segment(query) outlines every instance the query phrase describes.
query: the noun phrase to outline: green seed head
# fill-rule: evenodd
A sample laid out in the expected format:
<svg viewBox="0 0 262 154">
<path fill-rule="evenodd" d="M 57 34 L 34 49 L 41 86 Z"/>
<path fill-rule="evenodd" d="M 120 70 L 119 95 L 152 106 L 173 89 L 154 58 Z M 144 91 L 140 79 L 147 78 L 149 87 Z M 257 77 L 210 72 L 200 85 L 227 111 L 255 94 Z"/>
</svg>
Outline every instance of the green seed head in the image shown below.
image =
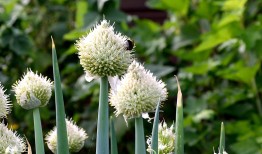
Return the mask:
<svg viewBox="0 0 262 154">
<path fill-rule="evenodd" d="M 0 82 L 0 118 L 2 118 L 6 117 L 9 112 L 10 114 L 11 108 L 10 110 L 11 105 L 9 100 L 9 96 L 5 94 L 5 91 L 2 85 L 1 84 Z"/>
<path fill-rule="evenodd" d="M 30 70 L 28 70 L 21 80 L 17 81 L 13 86 L 13 90 L 15 93 L 16 98 L 19 105 L 25 109 L 31 109 L 45 106 L 49 101 L 52 94 L 52 87 L 53 83 L 46 77 L 44 77 L 40 74 L 34 73 Z"/>
<path fill-rule="evenodd" d="M 110 25 L 108 21 L 104 20 L 100 24 L 95 27 L 88 35 L 81 38 L 77 41 L 76 46 L 79 51 L 78 54 L 80 59 L 80 63 L 86 72 L 88 77 L 93 77 L 112 76 L 121 75 L 125 73 L 128 67 L 132 61 L 132 51 L 128 49 L 128 39 L 124 36 L 119 33 L 114 32 L 114 28 Z"/>
<path fill-rule="evenodd" d="M 10 130 L 2 123 L 0 123 L 0 153 L 3 154 L 20 154 L 26 151 L 26 145 L 23 139 L 17 135 L 17 133 Z"/>
<path fill-rule="evenodd" d="M 88 137 L 84 129 L 78 127 L 72 120 L 68 120 L 66 119 L 67 132 L 69 149 L 70 152 L 78 152 L 82 149 L 84 145 L 85 139 L 89 138 Z M 45 138 L 47 144 L 49 149 L 54 153 L 56 153 L 57 141 L 57 129 L 56 127 L 48 133 Z"/>
<path fill-rule="evenodd" d="M 123 114 L 125 118 L 131 118 L 138 117 L 142 115 L 142 113 L 153 112 L 157 105 L 159 100 L 164 101 L 167 97 L 167 91 L 164 84 L 161 80 L 157 80 L 153 75 L 153 74 L 148 71 L 144 69 L 144 67 L 135 61 L 129 66 L 129 67 L 127 72 L 119 82 L 117 86 L 110 91 L 110 103 L 116 110 L 116 115 Z"/>
<path fill-rule="evenodd" d="M 175 139 L 174 126 L 172 125 L 168 128 L 166 123 L 164 122 L 163 122 L 159 124 L 158 129 L 158 154 L 169 154 L 173 152 L 175 147 Z M 151 146 L 151 138 L 150 136 L 147 140 L 148 147 L 147 151 L 152 151 Z"/>
</svg>

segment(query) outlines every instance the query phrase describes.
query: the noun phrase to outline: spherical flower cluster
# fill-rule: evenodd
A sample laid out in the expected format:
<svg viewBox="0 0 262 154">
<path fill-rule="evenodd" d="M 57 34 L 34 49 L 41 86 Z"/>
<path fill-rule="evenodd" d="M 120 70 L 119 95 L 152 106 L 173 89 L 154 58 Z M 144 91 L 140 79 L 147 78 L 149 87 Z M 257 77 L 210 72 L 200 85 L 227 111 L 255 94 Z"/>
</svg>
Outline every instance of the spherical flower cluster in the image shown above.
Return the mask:
<svg viewBox="0 0 262 154">
<path fill-rule="evenodd" d="M 0 123 L 0 153 L 3 154 L 20 154 L 26 151 L 26 145 L 23 139 L 17 135 L 17 133 L 10 130 L 2 123 Z"/>
<path fill-rule="evenodd" d="M 30 70 L 27 70 L 27 72 L 23 77 L 22 79 L 16 82 L 13 86 L 13 90 L 15 93 L 16 98 L 19 105 L 25 109 L 31 109 L 45 106 L 49 101 L 51 97 L 52 93 L 52 87 L 53 83 L 46 77 L 44 77 L 40 74 L 35 73 Z"/>
<path fill-rule="evenodd" d="M 70 152 L 78 152 L 82 149 L 84 145 L 85 139 L 89 138 L 88 137 L 84 129 L 78 127 L 72 120 L 68 120 L 66 119 L 67 132 L 69 149 Z M 56 127 L 48 133 L 45 138 L 47 144 L 49 149 L 54 153 L 56 153 L 57 141 L 57 129 Z"/>
<path fill-rule="evenodd" d="M 9 96 L 5 94 L 5 91 L 2 85 L 1 84 L 0 82 L 0 118 L 2 118 L 6 117 L 7 114 L 10 113 L 11 110 L 10 109 L 11 105 L 9 100 Z"/>
<path fill-rule="evenodd" d="M 164 83 L 160 79 L 158 81 L 154 75 L 148 71 L 144 69 L 144 67 L 134 60 L 129 67 L 127 72 L 120 81 L 113 82 L 118 84 L 116 85 L 111 85 L 112 88 L 110 92 L 110 103 L 116 110 L 116 115 L 123 114 L 125 118 L 133 118 L 138 117 L 142 115 L 142 113 L 153 112 L 159 102 L 166 100 L 167 96 L 167 90 Z"/>
<path fill-rule="evenodd" d="M 164 122 L 163 122 L 159 124 L 158 129 L 158 154 L 172 154 L 174 152 L 175 144 L 175 139 L 174 126 L 172 125 L 168 128 L 166 123 Z M 150 136 L 147 140 L 148 147 L 147 151 L 152 151 L 151 146 L 151 138 Z"/>
<path fill-rule="evenodd" d="M 86 72 L 86 77 L 87 81 L 91 81 L 93 78 L 107 76 L 112 76 L 121 75 L 126 72 L 126 70 L 132 61 L 132 50 L 128 49 L 128 37 L 124 36 L 119 33 L 115 33 L 113 26 L 110 25 L 108 21 L 104 20 L 99 24 L 95 27 L 88 35 L 81 38 L 77 41 L 76 46 L 79 51 L 78 54 L 80 59 L 80 63 Z"/>
</svg>

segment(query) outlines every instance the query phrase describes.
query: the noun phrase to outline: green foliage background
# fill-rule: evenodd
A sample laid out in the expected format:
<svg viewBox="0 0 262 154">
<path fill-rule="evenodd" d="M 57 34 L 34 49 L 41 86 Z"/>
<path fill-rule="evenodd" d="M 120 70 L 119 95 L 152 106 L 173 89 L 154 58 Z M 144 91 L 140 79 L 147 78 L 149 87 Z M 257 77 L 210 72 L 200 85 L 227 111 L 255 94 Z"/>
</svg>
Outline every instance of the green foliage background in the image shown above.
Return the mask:
<svg viewBox="0 0 262 154">
<path fill-rule="evenodd" d="M 87 83 L 84 78 L 84 73 L 79 63 L 74 44 L 77 39 L 88 32 L 91 27 L 104 17 L 113 23 L 117 30 L 127 35 L 135 41 L 135 55 L 148 68 L 167 83 L 169 98 L 165 103 L 160 114 L 160 118 L 165 120 L 170 126 L 175 119 L 175 105 L 177 89 L 173 75 L 177 74 L 180 80 L 184 99 L 185 153 L 194 153 L 209 154 L 213 152 L 213 147 L 217 149 L 219 142 L 220 122 L 224 121 L 226 133 L 226 151 L 231 154 L 262 154 L 262 112 L 261 108 L 262 80 L 261 62 L 262 58 L 262 0 L 221 0 L 217 1 L 209 0 L 148 0 L 147 4 L 151 9 L 163 10 L 167 12 L 168 16 L 164 23 L 160 24 L 148 19 L 142 19 L 123 13 L 119 8 L 119 0 L 99 1 L 99 8 L 96 0 L 77 0 L 73 1 L 67 0 L 0 0 L 0 80 L 11 95 L 13 105 L 12 112 L 6 121 L 11 127 L 27 137 L 34 149 L 33 126 L 32 111 L 26 111 L 17 105 L 11 87 L 14 82 L 21 77 L 28 67 L 52 78 L 51 53 L 51 34 L 55 41 L 59 59 L 66 111 L 67 116 L 72 118 L 82 127 L 86 130 L 89 136 L 86 142 L 85 147 L 80 153 L 95 153 L 95 147 L 96 127 L 99 87 L 98 81 Z M 119 153 L 134 153 L 134 123 L 131 119 L 128 128 L 120 115 L 115 122 L 115 126 L 118 139 Z M 54 99 L 53 97 L 48 106 L 41 109 L 43 130 L 45 135 L 55 124 L 55 116 Z M 145 122 L 145 132 L 146 136 L 150 135 L 152 123 Z M 114 110 L 110 108 L 111 116 Z"/>
</svg>

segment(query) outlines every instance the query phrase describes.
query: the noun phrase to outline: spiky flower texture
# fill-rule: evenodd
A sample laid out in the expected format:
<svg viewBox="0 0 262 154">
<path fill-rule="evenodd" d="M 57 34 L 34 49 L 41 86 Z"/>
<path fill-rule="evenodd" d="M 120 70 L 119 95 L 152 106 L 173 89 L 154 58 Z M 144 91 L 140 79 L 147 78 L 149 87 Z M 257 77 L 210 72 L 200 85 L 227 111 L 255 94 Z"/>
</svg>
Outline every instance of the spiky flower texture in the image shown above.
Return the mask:
<svg viewBox="0 0 262 154">
<path fill-rule="evenodd" d="M 6 117 L 9 112 L 10 114 L 10 109 L 11 105 L 9 101 L 9 96 L 5 94 L 5 91 L 2 85 L 1 84 L 0 82 L 0 118 L 2 118 Z"/>
<path fill-rule="evenodd" d="M 174 150 L 175 146 L 175 139 L 174 126 L 172 125 L 168 128 L 166 123 L 164 122 L 163 122 L 159 124 L 158 129 L 158 154 L 172 154 Z M 151 146 L 151 138 L 150 136 L 147 140 L 148 147 L 147 151 L 152 151 Z"/>
<path fill-rule="evenodd" d="M 116 110 L 116 115 L 123 114 L 125 118 L 133 118 L 141 116 L 143 112 L 144 113 L 153 112 L 155 109 L 159 101 L 164 101 L 167 97 L 167 91 L 165 85 L 161 80 L 157 80 L 155 76 L 147 70 L 145 70 L 143 66 L 134 60 L 129 67 L 127 72 L 118 83 L 119 84 L 111 86 L 112 88 L 110 92 L 110 103 Z"/>
<path fill-rule="evenodd" d="M 119 33 L 114 33 L 114 27 L 110 25 L 109 21 L 103 20 L 100 24 L 96 25 L 96 26 L 88 35 L 81 38 L 77 41 L 76 46 L 79 51 L 78 54 L 80 59 L 80 63 L 86 72 L 86 77 L 87 81 L 91 81 L 93 78 L 107 76 L 113 76 L 120 75 L 124 74 L 126 70 L 132 61 L 132 50 L 128 49 L 128 37 L 124 36 Z"/>
<path fill-rule="evenodd" d="M 17 135 L 17 133 L 10 130 L 2 123 L 0 123 L 0 153 L 3 154 L 20 154 L 26 151 L 26 147 L 25 143 L 23 139 Z"/>
<path fill-rule="evenodd" d="M 84 145 L 85 139 L 89 138 L 84 130 L 85 129 L 80 128 L 71 120 L 66 119 L 66 124 L 67 128 L 68 138 L 69 151 L 72 152 L 78 152 L 82 149 Z M 54 153 L 56 153 L 57 141 L 57 127 L 56 127 L 48 133 L 45 138 L 47 144 L 49 149 Z"/>
<path fill-rule="evenodd" d="M 52 93 L 52 88 L 53 82 L 52 84 L 51 80 L 46 77 L 44 77 L 40 74 L 34 73 L 29 68 L 21 80 L 17 81 L 13 86 L 13 90 L 15 93 L 16 98 L 19 105 L 25 109 L 32 109 L 45 106 L 49 101 L 51 97 Z"/>
</svg>

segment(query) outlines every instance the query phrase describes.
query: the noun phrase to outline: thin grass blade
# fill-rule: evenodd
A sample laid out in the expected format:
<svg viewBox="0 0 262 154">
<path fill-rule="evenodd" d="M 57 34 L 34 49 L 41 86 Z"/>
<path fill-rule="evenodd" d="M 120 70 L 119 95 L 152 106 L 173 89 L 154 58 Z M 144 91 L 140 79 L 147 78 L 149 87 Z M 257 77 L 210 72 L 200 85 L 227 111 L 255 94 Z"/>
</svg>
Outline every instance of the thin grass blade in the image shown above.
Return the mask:
<svg viewBox="0 0 262 154">
<path fill-rule="evenodd" d="M 152 140 L 151 145 L 153 152 L 152 150 L 151 154 L 158 153 L 158 133 L 159 117 L 159 111 L 160 101 L 159 101 L 156 109 L 155 114 L 153 126 L 152 133 Z"/>
<path fill-rule="evenodd" d="M 223 154 L 223 152 L 225 149 L 225 131 L 223 121 L 221 124 L 220 140 L 219 153 L 222 154 Z"/>
<path fill-rule="evenodd" d="M 183 123 L 183 108 L 182 99 L 182 95 L 179 82 L 176 76 L 175 76 L 177 81 L 178 91 L 177 98 L 176 115 L 176 119 L 175 134 L 176 132 L 175 141 L 175 153 L 178 154 L 184 154 L 184 140 Z"/>
<path fill-rule="evenodd" d="M 109 154 L 109 120 L 108 101 L 108 78 L 106 77 L 101 77 L 100 88 L 99 104 L 98 115 L 97 133 L 96 148 L 96 154 Z"/>
<path fill-rule="evenodd" d="M 43 154 L 45 153 L 44 150 L 43 133 L 42 132 L 41 120 L 40 115 L 39 108 L 35 108 L 34 110 L 33 108 L 33 112 L 34 126 L 35 137 L 36 153 L 39 154 Z"/>
<path fill-rule="evenodd" d="M 144 130 L 143 121 L 142 117 L 137 117 L 139 118 L 135 118 L 135 154 L 146 154 L 145 143 Z"/>
<path fill-rule="evenodd" d="M 63 95 L 61 85 L 59 69 L 58 65 L 56 52 L 55 45 L 53 39 L 52 40 L 52 53 L 53 71 L 54 80 L 55 90 L 55 95 L 56 113 L 56 117 L 57 135 L 57 154 L 69 154 L 68 140 L 67 135 L 67 131 L 65 119 L 65 113 Z"/>
<path fill-rule="evenodd" d="M 111 154 L 118 154 L 117 143 L 116 136 L 115 132 L 114 123 L 113 117 L 111 117 L 110 122 L 110 129 L 111 143 Z"/>
</svg>

